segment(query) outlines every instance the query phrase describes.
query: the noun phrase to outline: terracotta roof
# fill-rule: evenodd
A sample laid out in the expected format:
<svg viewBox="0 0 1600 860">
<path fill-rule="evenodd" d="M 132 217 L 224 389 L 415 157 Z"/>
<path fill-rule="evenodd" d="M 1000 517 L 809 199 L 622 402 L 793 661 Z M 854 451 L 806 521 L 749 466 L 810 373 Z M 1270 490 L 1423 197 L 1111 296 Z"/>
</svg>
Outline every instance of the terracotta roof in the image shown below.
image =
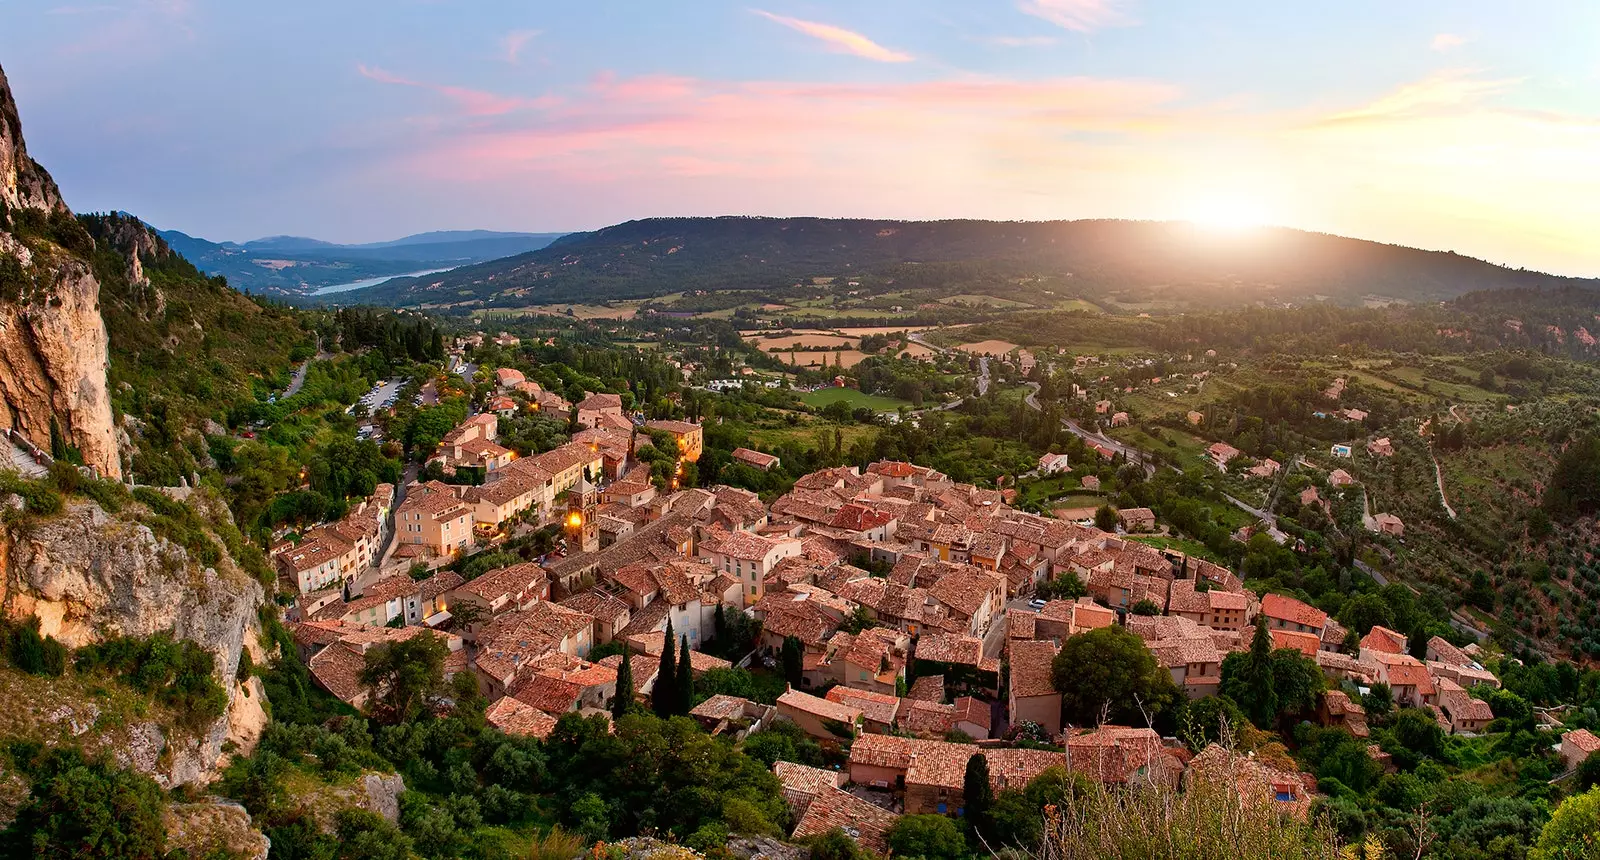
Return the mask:
<svg viewBox="0 0 1600 860">
<path fill-rule="evenodd" d="M 1052 663 L 1059 649 L 1050 641 L 1022 640 L 1010 642 L 1011 692 L 1016 697 L 1048 696 L 1056 694 L 1051 679 Z"/>
<path fill-rule="evenodd" d="M 794 839 L 825 834 L 836 828 L 841 829 L 863 847 L 880 854 L 887 851 L 885 835 L 898 819 L 897 815 L 836 787 L 823 787 L 812 799 L 791 834 Z"/>
<path fill-rule="evenodd" d="M 359 681 L 359 676 L 365 665 L 365 657 L 343 644 L 335 644 L 324 648 L 308 660 L 308 669 L 317 682 L 336 697 L 349 704 L 366 693 Z"/>
<path fill-rule="evenodd" d="M 998 671 L 998 659 L 983 656 L 983 640 L 974 637 L 937 633 L 926 633 L 919 638 L 915 648 L 915 659 L 973 666 L 985 671 Z"/>
<path fill-rule="evenodd" d="M 514 691 L 511 695 L 528 705 L 547 713 L 557 715 L 575 710 L 585 686 L 579 683 L 545 675 L 534 675 Z"/>
<path fill-rule="evenodd" d="M 742 447 L 734 449 L 731 453 L 732 459 L 743 461 L 761 468 L 768 468 L 779 461 L 778 457 L 773 455 L 747 448 Z"/>
<path fill-rule="evenodd" d="M 595 411 L 609 409 L 620 409 L 622 405 L 621 396 L 617 394 L 597 393 L 591 394 L 577 404 L 580 410 Z"/>
<path fill-rule="evenodd" d="M 906 700 L 929 701 L 943 702 L 945 695 L 944 675 L 932 675 L 918 677 L 912 684 L 906 696 Z"/>
<path fill-rule="evenodd" d="M 974 616 L 996 591 L 1004 595 L 1004 581 L 974 566 L 961 565 L 942 576 L 927 589 L 933 598 L 968 617 Z"/>
<path fill-rule="evenodd" d="M 1407 652 L 1407 638 L 1402 634 L 1381 626 L 1374 626 L 1368 634 L 1360 640 L 1360 648 L 1392 654 L 1401 654 Z"/>
<path fill-rule="evenodd" d="M 1145 776 L 1152 776 L 1151 767 L 1164 752 L 1160 736 L 1153 729 L 1118 726 L 1103 726 L 1097 729 L 1069 736 L 1066 747 L 1070 768 L 1102 783 L 1122 783 Z"/>
<path fill-rule="evenodd" d="M 899 714 L 899 725 L 902 730 L 916 734 L 942 736 L 949 732 L 954 726 L 956 709 L 955 705 L 923 701 L 912 700 L 905 703 Z"/>
<path fill-rule="evenodd" d="M 556 719 L 543 711 L 537 709 L 514 697 L 506 696 L 498 700 L 486 710 L 485 715 L 488 722 L 506 734 L 518 736 L 530 736 L 542 739 L 546 738 L 556 725 Z"/>
<path fill-rule="evenodd" d="M 787 707 L 797 711 L 848 724 L 853 726 L 862 715 L 861 709 L 844 705 L 834 701 L 814 696 L 791 688 L 778 698 L 777 703 L 780 707 Z"/>
<path fill-rule="evenodd" d="M 1065 767 L 1067 759 L 1064 753 L 1046 750 L 1009 748 L 984 749 L 983 754 L 987 762 L 992 787 L 996 794 L 1007 789 L 1022 789 L 1047 768 L 1058 766 Z"/>
<path fill-rule="evenodd" d="M 723 694 L 718 694 L 712 696 L 689 711 L 689 715 L 700 718 L 713 720 L 732 719 L 742 717 L 746 712 L 747 706 L 756 704 L 745 698 Z"/>
<path fill-rule="evenodd" d="M 1326 613 L 1294 598 L 1272 593 L 1268 593 L 1261 598 L 1261 612 L 1269 618 L 1288 621 L 1319 629 L 1325 625 L 1328 617 Z"/>
<path fill-rule="evenodd" d="M 458 591 L 469 593 L 491 603 L 502 598 L 532 590 L 535 595 L 542 594 L 548 579 L 547 575 L 539 565 L 529 562 L 525 562 L 487 572 L 459 587 Z"/>
<path fill-rule="evenodd" d="M 885 694 L 839 686 L 834 686 L 828 690 L 825 699 L 859 710 L 867 721 L 887 725 L 894 725 L 901 706 L 901 700 L 894 696 Z"/>
<path fill-rule="evenodd" d="M 743 531 L 734 531 L 714 543 L 708 551 L 743 560 L 762 561 L 783 539 L 766 537 Z"/>
<path fill-rule="evenodd" d="M 1562 743 L 1570 743 L 1580 750 L 1588 755 L 1600 750 L 1600 738 L 1586 729 L 1578 729 L 1562 735 Z"/>
<path fill-rule="evenodd" d="M 786 793 L 802 795 L 811 797 L 828 788 L 838 788 L 845 784 L 847 776 L 844 772 L 823 769 L 780 760 L 774 763 L 773 772 L 782 784 Z"/>
<path fill-rule="evenodd" d="M 1277 629 L 1269 630 L 1274 648 L 1287 648 L 1297 650 L 1308 656 L 1315 656 L 1320 650 L 1322 640 L 1318 635 L 1310 633 Z"/>
</svg>

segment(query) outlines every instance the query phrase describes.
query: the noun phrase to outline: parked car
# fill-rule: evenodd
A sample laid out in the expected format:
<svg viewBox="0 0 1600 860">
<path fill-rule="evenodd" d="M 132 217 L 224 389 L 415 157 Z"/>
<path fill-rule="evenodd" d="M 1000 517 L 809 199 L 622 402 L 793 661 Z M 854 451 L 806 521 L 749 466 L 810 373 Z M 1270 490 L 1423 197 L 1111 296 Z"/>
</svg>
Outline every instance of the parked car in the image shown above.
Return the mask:
<svg viewBox="0 0 1600 860">
<path fill-rule="evenodd" d="M 1041 598 L 1032 598 L 1028 603 L 1029 607 L 1036 611 L 1042 609 L 1047 603 L 1047 601 Z"/>
</svg>

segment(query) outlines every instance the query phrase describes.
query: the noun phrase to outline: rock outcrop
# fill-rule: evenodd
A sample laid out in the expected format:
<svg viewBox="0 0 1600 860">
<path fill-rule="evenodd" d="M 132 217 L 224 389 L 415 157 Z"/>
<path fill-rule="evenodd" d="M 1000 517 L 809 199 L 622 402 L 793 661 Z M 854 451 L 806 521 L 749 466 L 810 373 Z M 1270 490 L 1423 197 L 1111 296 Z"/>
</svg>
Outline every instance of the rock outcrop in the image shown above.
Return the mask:
<svg viewBox="0 0 1600 860">
<path fill-rule="evenodd" d="M 0 70 L 0 229 L 0 426 L 20 433 L 40 449 L 50 449 L 52 425 L 104 476 L 121 477 L 121 463 L 106 377 L 108 338 L 99 305 L 99 285 L 88 261 L 94 244 L 77 224 L 48 173 L 29 156 L 22 137 L 20 119 L 4 73 Z"/>
<path fill-rule="evenodd" d="M 199 735 L 183 735 L 155 722 L 132 725 L 127 746 L 114 753 L 127 764 L 149 773 L 164 786 L 208 783 L 224 760 L 224 748 L 245 752 L 252 749 L 265 723 L 264 694 L 257 678 L 239 684 L 235 677 L 241 654 L 258 634 L 257 612 L 265 596 L 261 585 L 224 554 L 215 567 L 198 563 L 184 547 L 163 538 L 135 519 L 131 510 L 114 516 L 90 502 L 73 502 L 58 516 L 24 518 L 0 532 L 0 606 L 9 618 L 37 616 L 42 632 L 75 647 L 116 635 L 146 636 L 165 631 L 200 644 L 214 655 L 218 680 L 229 693 L 228 711 Z M 191 504 L 221 504 L 198 494 Z"/>
<path fill-rule="evenodd" d="M 168 836 L 168 849 L 182 849 L 188 857 L 224 856 L 244 860 L 266 860 L 270 851 L 270 841 L 254 824 L 248 812 L 238 804 L 220 800 L 206 802 L 168 804 L 163 813 Z"/>
</svg>

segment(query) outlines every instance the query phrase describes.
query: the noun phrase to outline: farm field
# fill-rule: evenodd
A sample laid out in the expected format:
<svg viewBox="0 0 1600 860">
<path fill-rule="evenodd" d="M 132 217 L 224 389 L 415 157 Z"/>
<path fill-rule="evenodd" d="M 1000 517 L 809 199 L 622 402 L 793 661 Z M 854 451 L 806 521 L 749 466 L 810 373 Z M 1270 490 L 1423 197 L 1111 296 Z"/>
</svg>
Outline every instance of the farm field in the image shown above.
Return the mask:
<svg viewBox="0 0 1600 860">
<path fill-rule="evenodd" d="M 986 340 L 978 342 L 966 343 L 956 346 L 959 350 L 976 355 L 1002 356 L 1020 347 L 1017 344 L 1001 340 Z"/>
<path fill-rule="evenodd" d="M 981 294 L 961 294 L 943 298 L 938 300 L 942 304 L 977 306 L 1003 309 L 1024 308 L 1033 306 L 1028 303 Z"/>
<path fill-rule="evenodd" d="M 912 406 L 909 402 L 892 398 L 867 394 L 852 388 L 824 388 L 801 396 L 801 400 L 815 408 L 821 408 L 837 402 L 846 402 L 853 408 L 867 407 L 879 411 L 896 411 L 902 406 Z"/>
</svg>

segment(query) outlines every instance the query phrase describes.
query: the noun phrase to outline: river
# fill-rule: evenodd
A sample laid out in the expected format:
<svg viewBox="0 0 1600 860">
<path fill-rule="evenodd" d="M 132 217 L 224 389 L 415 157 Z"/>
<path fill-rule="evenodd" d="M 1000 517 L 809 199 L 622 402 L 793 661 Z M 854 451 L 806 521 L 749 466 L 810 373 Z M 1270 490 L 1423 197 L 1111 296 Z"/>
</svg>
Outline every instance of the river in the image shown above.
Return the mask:
<svg viewBox="0 0 1600 860">
<path fill-rule="evenodd" d="M 323 286 L 312 291 L 311 295 L 321 295 L 361 289 L 378 285 L 395 278 L 414 277 L 448 271 L 450 268 L 435 268 L 420 271 L 376 277 L 345 283 Z"/>
</svg>

